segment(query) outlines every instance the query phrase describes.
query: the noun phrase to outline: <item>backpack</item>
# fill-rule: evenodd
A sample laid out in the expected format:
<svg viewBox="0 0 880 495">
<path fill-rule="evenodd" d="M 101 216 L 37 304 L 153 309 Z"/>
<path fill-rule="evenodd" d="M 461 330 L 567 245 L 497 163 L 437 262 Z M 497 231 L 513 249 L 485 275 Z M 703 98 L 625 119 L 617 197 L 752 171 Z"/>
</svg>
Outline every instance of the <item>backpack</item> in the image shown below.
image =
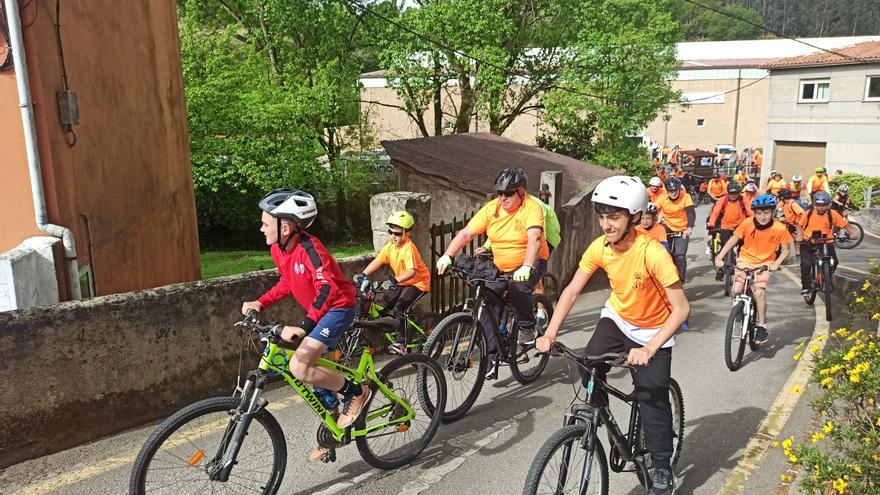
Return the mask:
<svg viewBox="0 0 880 495">
<path fill-rule="evenodd" d="M 809 224 L 810 219 L 814 211 L 814 206 L 810 205 L 806 210 L 807 215 L 804 224 L 805 226 Z M 828 219 L 829 225 L 829 229 L 833 230 L 833 221 L 831 211 L 833 210 L 829 207 L 830 208 L 826 211 L 826 215 Z"/>
<path fill-rule="evenodd" d="M 544 233 L 548 244 L 554 248 L 558 246 L 561 241 L 561 227 L 557 216 L 553 208 L 536 197 L 530 194 L 529 196 L 536 201 L 540 205 L 544 212 Z"/>
</svg>

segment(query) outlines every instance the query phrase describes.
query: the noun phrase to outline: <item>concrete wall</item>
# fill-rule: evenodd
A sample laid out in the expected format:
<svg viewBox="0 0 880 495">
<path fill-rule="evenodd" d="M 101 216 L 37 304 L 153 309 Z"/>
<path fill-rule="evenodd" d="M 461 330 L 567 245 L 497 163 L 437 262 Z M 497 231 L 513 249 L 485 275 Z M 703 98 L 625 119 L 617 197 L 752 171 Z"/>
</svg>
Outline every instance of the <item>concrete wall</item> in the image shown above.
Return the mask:
<svg viewBox="0 0 880 495">
<path fill-rule="evenodd" d="M 185 405 L 206 397 L 231 394 L 236 382 L 241 335 L 231 324 L 239 320 L 242 301 L 255 299 L 277 281 L 277 272 L 271 270 L 170 286 L 48 306 L 0 313 L 0 468 L 47 453 L 58 451 L 163 417 Z M 266 321 L 298 321 L 302 314 L 289 299 L 264 312 Z M 347 277 L 363 269 L 371 255 L 339 260 Z M 255 368 L 259 358 L 252 350 L 244 357 L 244 371 Z"/>
<path fill-rule="evenodd" d="M 768 80 L 759 80 L 764 72 L 753 69 L 743 69 L 743 77 L 740 82 L 739 117 L 736 108 L 737 69 L 697 70 L 679 71 L 679 79 L 673 81 L 672 88 L 687 96 L 702 97 L 714 94 L 727 93 L 716 98 L 695 101 L 687 108 L 677 105 L 670 105 L 667 112 L 670 118 L 667 124 L 662 114 L 646 127 L 644 135 L 652 141 L 672 147 L 677 144 L 686 149 L 698 148 L 712 150 L 716 144 L 734 144 L 738 149 L 763 147 L 765 135 L 765 119 L 768 85 Z M 704 126 L 698 126 L 696 119 L 704 119 Z M 734 133 L 735 120 L 737 124 Z"/>
<path fill-rule="evenodd" d="M 399 190 L 430 194 L 432 199 L 431 212 L 427 224 L 429 225 L 443 221 L 450 222 L 454 217 L 461 219 L 463 214 L 474 212 L 483 206 L 487 201 L 486 197 L 450 186 L 447 182 L 442 179 L 429 176 L 415 172 L 405 164 L 395 162 L 399 176 Z M 438 175 L 442 175 L 442 171 L 438 171 Z"/>
<path fill-rule="evenodd" d="M 55 31 L 55 0 L 32 0 L 21 13 L 29 26 L 24 31 L 49 219 L 74 231 L 80 267 L 91 266 L 98 294 L 110 294 L 200 278 L 196 221 L 175 1 L 165 0 L 62 2 L 60 21 L 66 69 L 71 90 L 77 92 L 81 122 L 75 129 L 78 138 L 74 147 L 67 145 L 72 138 L 60 124 L 55 93 L 63 89 L 59 51 Z M 34 233 L 34 216 L 13 73 L 0 73 L 0 149 L 0 170 L 4 178 L 0 193 L 5 200 L 0 215 L 0 251 L 7 251 Z"/>
<path fill-rule="evenodd" d="M 59 287 L 56 268 L 56 250 L 63 250 L 60 239 L 46 236 L 29 238 L 15 248 L 0 255 L 0 312 L 9 310 L 53 304 L 59 302 Z"/>
<path fill-rule="evenodd" d="M 765 156 L 771 163 L 765 163 L 764 171 L 772 169 L 773 149 L 776 141 L 793 141 L 826 143 L 826 167 L 830 170 L 840 169 L 844 171 L 880 176 L 880 102 L 864 102 L 866 76 L 880 75 L 880 64 L 781 70 L 773 71 L 770 80 L 767 114 L 767 130 Z M 830 78 L 829 101 L 824 103 L 798 103 L 801 79 Z M 801 170 L 807 179 L 813 170 Z"/>
</svg>

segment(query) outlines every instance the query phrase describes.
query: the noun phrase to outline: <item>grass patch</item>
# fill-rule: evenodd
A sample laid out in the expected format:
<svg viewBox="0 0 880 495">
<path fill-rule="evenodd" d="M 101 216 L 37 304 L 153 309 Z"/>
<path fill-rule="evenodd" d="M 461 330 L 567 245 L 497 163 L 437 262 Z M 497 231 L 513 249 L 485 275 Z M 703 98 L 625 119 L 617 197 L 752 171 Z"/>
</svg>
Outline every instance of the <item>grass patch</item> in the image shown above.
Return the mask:
<svg viewBox="0 0 880 495">
<path fill-rule="evenodd" d="M 244 273 L 275 268 L 268 249 L 257 250 L 236 250 L 232 251 L 222 250 L 206 250 L 201 252 L 201 270 L 203 279 Z M 327 246 L 333 256 L 338 259 L 372 252 L 372 247 L 364 245 L 341 245 L 335 246 Z"/>
</svg>

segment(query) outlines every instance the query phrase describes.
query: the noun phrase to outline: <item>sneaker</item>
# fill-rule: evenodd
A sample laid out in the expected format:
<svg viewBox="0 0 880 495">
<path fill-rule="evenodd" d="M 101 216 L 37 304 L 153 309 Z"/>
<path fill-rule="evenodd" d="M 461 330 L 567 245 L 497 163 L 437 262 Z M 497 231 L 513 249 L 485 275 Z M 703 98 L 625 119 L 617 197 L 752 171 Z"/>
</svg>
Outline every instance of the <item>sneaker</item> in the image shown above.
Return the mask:
<svg viewBox="0 0 880 495">
<path fill-rule="evenodd" d="M 675 480 L 671 469 L 667 467 L 655 467 L 653 474 L 653 480 L 651 492 L 651 495 L 670 495 L 674 492 L 675 484 Z"/>
<path fill-rule="evenodd" d="M 488 361 L 488 365 L 487 370 L 484 376 L 486 380 L 493 380 L 497 379 L 497 357 L 492 355 L 487 356 Z"/>
<path fill-rule="evenodd" d="M 723 281 L 723 277 L 724 273 L 721 269 L 717 269 L 719 270 L 716 270 L 715 279 L 717 281 Z"/>
<path fill-rule="evenodd" d="M 755 335 L 754 340 L 757 345 L 761 345 L 765 344 L 768 338 L 768 331 L 765 326 L 756 325 L 755 330 Z"/>
<path fill-rule="evenodd" d="M 520 344 L 534 344 L 536 336 L 536 332 L 534 328 L 519 328 L 518 339 L 517 339 Z"/>
<path fill-rule="evenodd" d="M 362 393 L 359 395 L 347 397 L 343 405 L 341 414 L 336 424 L 341 428 L 345 428 L 354 423 L 365 410 L 365 406 L 371 396 L 371 389 L 365 383 L 361 387 Z"/>
</svg>

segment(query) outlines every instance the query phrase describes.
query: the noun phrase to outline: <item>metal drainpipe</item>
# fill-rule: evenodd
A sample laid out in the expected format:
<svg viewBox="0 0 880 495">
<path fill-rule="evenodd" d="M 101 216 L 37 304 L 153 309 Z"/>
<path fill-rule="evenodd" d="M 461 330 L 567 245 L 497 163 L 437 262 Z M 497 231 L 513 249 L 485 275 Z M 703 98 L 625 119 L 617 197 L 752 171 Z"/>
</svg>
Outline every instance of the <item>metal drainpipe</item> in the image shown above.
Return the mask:
<svg viewBox="0 0 880 495">
<path fill-rule="evenodd" d="M 81 299 L 81 294 L 78 279 L 77 258 L 74 235 L 70 229 L 48 222 L 37 140 L 32 101 L 21 26 L 21 21 L 18 0 L 4 0 L 10 36 L 9 43 L 15 66 L 15 72 L 20 104 L 27 157 L 35 212 L 36 224 L 39 229 L 55 237 L 61 238 L 65 253 L 65 261 L 68 275 L 70 294 L 73 299 Z"/>
</svg>

